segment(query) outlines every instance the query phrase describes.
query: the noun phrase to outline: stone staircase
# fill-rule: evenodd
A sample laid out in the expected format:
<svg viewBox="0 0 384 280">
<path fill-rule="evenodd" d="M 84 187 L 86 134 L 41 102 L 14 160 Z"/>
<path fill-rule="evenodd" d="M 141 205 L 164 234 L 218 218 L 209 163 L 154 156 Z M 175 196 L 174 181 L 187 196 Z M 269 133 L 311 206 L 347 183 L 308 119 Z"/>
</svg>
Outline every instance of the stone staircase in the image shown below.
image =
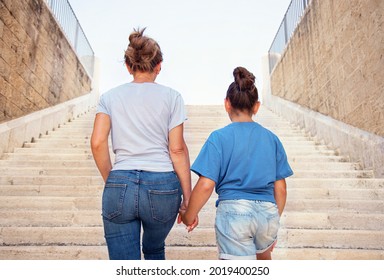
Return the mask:
<svg viewBox="0 0 384 280">
<path fill-rule="evenodd" d="M 14 151 L 4 155 L 0 162 L 0 259 L 108 259 L 100 213 L 103 182 L 94 164 L 89 146 L 94 116 L 92 111 L 69 122 Z M 295 175 L 287 180 L 288 188 L 288 201 L 282 218 L 278 244 L 273 254 L 273 259 L 384 259 L 384 179 L 373 178 L 372 171 L 361 169 L 358 163 L 352 163 L 291 125 L 265 108 L 261 109 L 255 120 L 275 132 L 280 138 L 286 150 Z M 214 230 L 214 195 L 200 213 L 200 226 L 191 233 L 187 233 L 183 225 L 176 225 L 167 239 L 167 259 L 217 259 Z M 188 106 L 188 120 L 185 127 L 185 136 L 190 152 L 192 163 L 210 131 L 228 124 L 229 120 L 222 106 Z M 198 178 L 194 174 L 193 182 Z"/>
</svg>

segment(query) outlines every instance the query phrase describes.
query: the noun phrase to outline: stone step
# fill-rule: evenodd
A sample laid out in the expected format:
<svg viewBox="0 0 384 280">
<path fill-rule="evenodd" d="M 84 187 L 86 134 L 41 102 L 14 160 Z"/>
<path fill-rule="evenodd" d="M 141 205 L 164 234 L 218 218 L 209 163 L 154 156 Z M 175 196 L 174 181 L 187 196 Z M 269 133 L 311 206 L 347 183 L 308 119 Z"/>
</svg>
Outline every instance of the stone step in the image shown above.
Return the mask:
<svg viewBox="0 0 384 280">
<path fill-rule="evenodd" d="M 70 148 L 78 148 L 90 150 L 90 140 L 81 138 L 76 140 L 78 141 L 72 140 L 59 140 L 51 139 L 41 140 L 39 139 L 32 143 L 25 143 L 22 148 L 34 148 L 39 149 L 46 148 L 50 149 L 54 148 L 58 149 L 63 148 L 65 149 Z M 303 150 L 307 149 L 324 150 L 328 150 L 327 146 L 323 145 L 316 145 L 315 143 L 311 143 L 307 141 L 303 140 L 304 141 L 285 141 L 283 146 L 287 149 L 303 149 Z M 191 137 L 187 143 L 188 147 L 193 148 L 200 147 L 204 142 L 207 138 L 201 138 Z M 19 150 L 20 148 L 16 149 Z"/>
<path fill-rule="evenodd" d="M 286 211 L 281 218 L 281 228 L 290 229 L 320 229 L 318 230 L 328 229 L 368 230 L 384 231 L 384 224 L 382 222 L 384 218 L 384 214 L 362 213 L 352 213 L 344 212 L 342 213 L 335 211 L 307 213 Z M 79 210 L 75 211 L 71 210 L 31 210 L 27 211 L 18 209 L 14 210 L 0 210 L 1 219 L 0 222 L 0 227 L 77 227 L 84 226 L 89 227 L 102 226 L 101 208 L 96 210 Z M 213 228 L 216 213 L 214 211 L 206 210 L 199 213 L 199 228 Z M 177 223 L 174 227 L 184 229 L 185 226 Z"/>
<path fill-rule="evenodd" d="M 301 171 L 308 170 L 326 170 L 324 171 L 333 170 L 362 170 L 361 165 L 357 163 L 343 162 L 306 162 L 294 161 L 290 161 L 290 165 L 291 167 L 295 172 L 299 170 Z"/>
<path fill-rule="evenodd" d="M 88 245 L 80 246 L 73 246 L 69 245 L 61 246 L 30 246 L 0 246 L 0 260 L 108 260 L 108 251 L 106 246 L 86 246 Z"/>
<path fill-rule="evenodd" d="M 7 160 L 3 159 L 5 160 L 0 160 L 0 167 L 7 167 L 24 168 L 33 167 L 33 166 L 41 168 L 46 167 L 58 167 L 58 168 L 62 167 L 85 168 L 85 167 L 90 168 L 97 168 L 93 159 L 77 160 L 57 160 L 59 159 L 53 160 L 46 160 L 42 159 L 38 160 Z"/>
<path fill-rule="evenodd" d="M 18 168 L 22 168 L 24 172 L 28 167 L 35 168 L 41 168 L 45 167 L 58 168 L 62 167 L 73 168 L 97 168 L 93 160 L 30 160 L 0 160 L 0 168 L 13 169 L 17 170 Z M 323 161 L 305 162 L 299 161 L 290 161 L 290 165 L 295 172 L 299 170 L 303 171 L 308 170 L 347 170 L 361 170 L 361 166 L 357 163 L 353 163 L 336 161 L 329 161 L 325 162 Z"/>
<path fill-rule="evenodd" d="M 283 248 L 275 247 L 271 257 L 275 260 L 384 260 L 384 251 L 380 250 L 348 249 L 320 248 L 322 249 L 314 248 Z M 194 247 L 174 246 L 166 248 L 166 255 L 167 259 L 172 260 L 218 260 L 217 247 Z M 95 256 L 101 256 L 97 258 L 103 259 L 104 251 L 97 253 L 102 249 L 94 248 L 95 252 Z"/>
<path fill-rule="evenodd" d="M 321 230 L 299 229 L 280 229 L 278 236 L 278 247 L 289 248 L 302 248 L 310 244 L 315 248 L 355 249 L 366 248 L 364 249 L 384 250 L 384 232 L 380 231 L 354 230 Z M 105 244 L 103 228 L 101 227 L 4 227 L 0 228 L 0 239 L 4 246 L 10 246 L 41 245 L 45 246 L 62 245 L 81 245 L 96 246 Z M 167 246 L 207 246 L 212 247 L 216 246 L 215 235 L 213 229 L 203 228 L 197 228 L 192 233 L 188 233 L 185 229 L 179 228 L 173 228 L 166 240 Z"/>
<path fill-rule="evenodd" d="M 17 209 L 18 210 L 0 210 L 1 217 L 0 223 L 0 227 L 71 227 L 75 226 L 80 227 L 84 226 L 89 227 L 98 227 L 102 226 L 101 210 L 76 210 L 78 211 L 70 210 L 30 210 L 26 211 Z"/>
<path fill-rule="evenodd" d="M 30 184 L 24 185 L 0 185 L 0 196 L 52 196 L 81 197 L 85 196 L 90 197 L 100 197 L 103 189 L 103 184 L 102 184 L 90 185 L 34 185 Z M 347 191 L 342 187 L 335 187 L 330 186 L 319 188 L 311 187 L 288 187 L 288 193 L 289 199 L 293 200 L 302 199 L 329 199 L 352 200 L 384 200 L 384 189 L 374 188 L 358 188 L 350 189 Z M 214 194 L 212 199 L 215 200 L 218 195 Z M 68 171 L 69 174 L 72 171 Z"/>
<path fill-rule="evenodd" d="M 14 210 L 18 209 L 29 210 L 85 210 L 100 209 L 101 197 L 76 197 L 40 196 L 0 196 L 0 210 Z M 384 201 L 380 200 L 362 200 L 346 199 L 342 200 L 338 199 L 301 199 L 297 201 L 288 200 L 286 204 L 285 211 L 325 212 L 323 211 L 346 211 L 354 213 L 381 213 L 384 208 Z M 215 203 L 215 199 L 211 198 L 206 207 L 210 207 L 214 208 Z"/>
<path fill-rule="evenodd" d="M 376 214 L 372 213 L 349 213 L 345 211 L 332 211 L 330 210 L 325 212 L 312 212 L 314 213 L 304 212 L 284 211 L 284 212 L 281 218 L 281 227 L 291 229 L 330 229 L 328 230 L 334 229 L 363 230 L 384 231 L 384 214 L 381 212 Z"/>
<path fill-rule="evenodd" d="M 36 156 L 35 158 L 27 156 L 25 157 L 12 154 L 6 154 L 0 162 L 0 167 L 26 167 L 30 166 L 49 167 L 87 167 L 91 166 L 96 167 L 92 156 L 85 155 L 75 155 L 73 160 L 70 155 L 60 155 L 60 159 L 56 156 L 48 157 L 43 155 Z M 316 156 L 299 156 L 289 157 L 289 161 L 292 167 L 296 166 L 300 169 L 311 169 L 316 168 L 320 169 L 325 167 L 325 170 L 338 170 L 343 169 L 344 166 L 349 166 L 344 169 L 352 169 L 350 167 L 354 170 L 359 170 L 359 168 L 354 169 L 359 166 L 357 163 L 350 163 L 345 160 L 345 158 L 338 156 Z M 190 155 L 191 163 L 194 161 L 197 155 Z M 295 171 L 298 169 L 292 169 Z"/>
<path fill-rule="evenodd" d="M 104 187 L 103 184 L 95 185 L 30 185 L 0 185 L 0 196 L 45 196 L 68 197 L 100 197 Z"/>
<path fill-rule="evenodd" d="M 35 155 L 47 154 L 51 154 L 55 156 L 58 156 L 62 154 L 74 154 L 72 153 L 81 154 L 91 154 L 91 150 L 88 148 L 80 148 L 76 147 L 70 148 L 63 148 L 59 147 L 55 148 L 50 148 L 46 147 L 48 148 L 17 148 L 13 151 L 18 154 L 18 153 L 26 155 L 32 155 L 37 154 Z"/>
<path fill-rule="evenodd" d="M 16 177 L 20 174 L 31 176 L 57 176 L 61 175 L 80 176 L 99 176 L 100 174 L 98 170 L 94 166 L 86 167 L 75 167 L 69 166 L 67 167 L 18 167 L 0 167 L 0 171 L 2 174 L 2 176 L 11 176 Z"/>
<path fill-rule="evenodd" d="M 77 146 L 68 147 L 66 148 L 62 147 L 58 147 L 52 148 L 54 147 L 36 148 L 38 147 L 32 148 L 15 148 L 13 153 L 26 155 L 33 154 L 38 154 L 36 155 L 45 154 L 59 155 L 62 154 L 74 154 L 72 153 L 81 154 L 91 154 L 91 150 L 89 146 L 81 147 Z M 285 149 L 288 156 L 301 155 L 314 155 L 318 154 L 327 155 L 335 155 L 335 151 L 327 149 L 328 148 L 318 146 L 314 147 L 305 147 L 295 146 L 293 147 L 289 146 L 285 148 Z M 188 148 L 190 154 L 198 154 L 201 149 L 201 145 L 199 144 L 197 145 L 189 145 Z"/>
<path fill-rule="evenodd" d="M 80 176 L 69 176 L 71 175 L 61 176 L 6 176 L 0 176 L 0 185 L 25 185 L 29 184 L 40 185 L 74 185 L 78 184 L 79 185 L 103 185 L 104 183 L 102 179 L 99 175 L 97 176 L 88 175 Z"/>
<path fill-rule="evenodd" d="M 49 134 L 45 134 L 40 137 L 41 138 L 36 139 L 36 141 L 42 141 L 49 140 L 56 141 L 54 140 L 65 141 L 80 141 L 85 140 L 90 141 L 91 137 L 91 135 L 90 134 L 84 135 L 76 135 L 78 134 L 72 135 L 68 134 L 64 135 L 57 135 Z"/>
<path fill-rule="evenodd" d="M 330 150 L 323 150 L 323 151 L 311 149 L 285 149 L 288 159 L 298 156 L 304 156 L 308 157 L 319 156 L 331 156 L 336 155 L 338 154 L 334 151 Z M 201 146 L 196 147 L 190 146 L 188 148 L 190 155 L 198 154 L 201 150 Z M 23 153 L 23 154 L 28 155 L 28 154 Z"/>
<path fill-rule="evenodd" d="M 297 178 L 372 178 L 374 175 L 373 171 L 363 170 L 333 170 L 335 171 L 327 170 L 321 170 L 317 171 L 309 170 L 302 171 L 304 170 L 296 170 L 294 176 Z"/>
<path fill-rule="evenodd" d="M 305 136 L 298 134 L 300 135 L 285 136 L 279 137 L 284 146 L 289 142 L 294 143 L 301 143 L 318 144 L 316 141 L 312 140 Z M 196 132 L 196 130 L 185 130 L 185 136 L 187 143 L 187 144 L 194 140 L 198 140 L 202 141 L 201 144 L 205 143 L 204 142 L 208 137 L 210 133 L 206 132 Z M 39 138 L 37 141 L 41 140 L 42 141 L 50 140 L 55 138 L 51 137 L 50 139 L 48 135 L 45 137 Z M 70 139 L 68 138 L 63 138 L 61 137 L 57 139 L 63 140 Z M 73 140 L 84 139 L 82 138 L 77 138 Z"/>
<path fill-rule="evenodd" d="M 207 127 L 207 125 L 203 124 L 201 129 L 200 126 L 188 127 L 186 127 L 185 130 L 186 135 L 195 135 L 197 136 L 200 132 L 204 138 L 204 136 L 209 136 L 211 132 L 223 126 L 212 125 L 212 127 Z M 294 130 L 294 131 L 287 129 L 283 129 L 279 130 L 275 129 L 276 130 L 272 131 L 275 135 L 276 134 L 280 139 L 289 138 L 303 137 L 303 134 L 300 130 Z M 63 133 L 59 133 L 55 131 L 55 136 L 65 136 L 65 134 Z M 309 137 L 305 135 L 304 135 L 304 136 Z"/>
<path fill-rule="evenodd" d="M 278 236 L 278 240 L 277 247 L 282 248 L 305 248 L 310 244 L 311 248 L 319 248 L 350 249 L 360 249 L 362 248 L 376 250 L 384 250 L 384 244 L 382 241 L 384 238 L 384 231 L 352 230 L 323 230 L 301 229 L 280 229 Z M 167 246 L 201 246 L 212 247 L 216 246 L 215 235 L 212 230 L 204 228 L 196 228 L 193 232 L 189 233 L 182 229 L 179 230 L 175 228 L 171 232 L 166 241 Z"/>
<path fill-rule="evenodd" d="M 0 247 L 0 259 L 5 260 L 108 260 L 108 254 L 106 246 L 70 246 L 10 246 Z M 347 249 L 324 248 L 320 249 L 314 248 L 282 248 L 276 247 L 272 254 L 272 258 L 276 260 L 384 260 L 384 250 Z M 171 260 L 218 260 L 216 247 L 172 247 L 166 246 L 166 259 Z"/>
<path fill-rule="evenodd" d="M 369 188 L 380 189 L 384 188 L 384 179 L 366 178 L 314 178 L 316 179 L 308 178 L 287 178 L 287 183 L 288 187 L 299 188 L 309 188 L 313 187 L 318 188 L 336 187 L 347 188 Z M 80 185 L 103 185 L 104 183 L 100 176 L 65 176 L 65 180 L 63 176 L 11 176 L 2 176 L 0 179 L 0 185 L 26 185 L 30 184 L 41 185 Z M 194 178 L 198 177 L 193 174 Z"/>
<path fill-rule="evenodd" d="M 25 196 L 26 197 L 10 196 L 0 196 L 0 210 L 23 210 L 27 211 L 40 210 L 48 210 L 52 211 L 67 210 L 75 211 L 82 210 L 91 210 L 100 209 L 101 205 L 101 198 L 97 197 L 90 198 L 88 197 L 45 197 L 35 196 L 31 197 Z"/>
<path fill-rule="evenodd" d="M 293 154 L 314 154 L 316 153 L 330 155 L 334 155 L 336 151 L 330 150 L 325 146 L 313 146 L 309 145 L 305 146 L 298 144 L 295 145 L 284 145 L 285 150 L 288 155 Z M 187 149 L 191 152 L 189 153 L 193 152 L 197 153 L 201 150 L 202 145 L 200 140 L 195 143 L 189 144 Z M 17 150 L 18 151 L 22 152 L 22 148 Z M 88 150 L 87 146 L 82 148 Z M 61 148 L 56 148 L 59 149 Z M 29 149 L 24 149 L 27 150 Z"/>
<path fill-rule="evenodd" d="M 350 189 L 362 188 L 363 189 L 384 189 L 384 178 L 314 178 L 310 179 L 306 178 L 296 178 L 290 177 L 286 179 L 288 190 L 289 192 L 289 188 L 312 188 L 310 187 L 319 188 L 333 188 L 331 187 L 345 188 L 345 193 Z"/>
<path fill-rule="evenodd" d="M 81 138 L 76 140 L 72 139 L 70 140 L 66 139 L 58 140 L 50 138 L 48 139 L 42 140 L 38 139 L 34 141 L 36 142 L 30 143 L 25 143 L 22 148 L 50 148 L 54 147 L 59 148 L 77 148 L 90 149 L 90 140 Z"/>
<path fill-rule="evenodd" d="M 36 154 L 14 153 L 4 153 L 3 155 L 3 159 L 8 160 L 55 160 L 59 159 L 64 160 L 93 160 L 93 158 L 92 154 L 82 154 L 73 153 L 69 154 L 60 154 L 60 156 L 53 154 Z"/>
<path fill-rule="evenodd" d="M 21 173 L 24 176 L 56 176 L 64 175 L 73 176 L 98 176 L 99 172 L 96 168 L 92 167 L 84 167 L 52 168 L 48 167 L 22 168 L 0 167 L 0 172 L 2 173 L 2 177 L 6 179 L 7 176 L 9 181 L 10 180 L 9 176 L 14 177 L 19 177 Z M 307 170 L 295 170 L 295 177 L 304 178 L 309 178 L 313 177 L 320 178 L 369 178 L 373 177 L 373 171 L 351 170 L 325 170 L 321 171 Z"/>
<path fill-rule="evenodd" d="M 329 210 L 334 211 L 348 211 L 356 213 L 382 213 L 384 208 L 384 201 L 376 200 L 377 201 L 363 200 L 351 200 L 329 199 L 303 199 L 299 201 L 288 200 L 285 207 L 286 211 L 292 211 L 315 212 L 321 212 Z"/>
<path fill-rule="evenodd" d="M 85 227 L 80 227 L 4 227 L 0 228 L 0 238 L 3 246 L 10 246 L 17 245 L 21 246 L 28 245 L 40 245 L 45 246 L 54 245 L 58 246 L 69 245 L 85 245 L 90 246 L 101 245 L 105 245 L 103 228 L 99 226 L 93 227 Z"/>
</svg>

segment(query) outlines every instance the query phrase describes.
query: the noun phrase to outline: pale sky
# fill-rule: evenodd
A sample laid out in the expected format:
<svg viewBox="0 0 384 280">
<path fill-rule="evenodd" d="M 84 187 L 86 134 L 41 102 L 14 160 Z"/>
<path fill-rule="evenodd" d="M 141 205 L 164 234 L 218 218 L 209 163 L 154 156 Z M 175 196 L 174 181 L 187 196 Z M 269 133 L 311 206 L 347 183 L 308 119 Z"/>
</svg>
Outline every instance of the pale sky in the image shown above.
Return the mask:
<svg viewBox="0 0 384 280">
<path fill-rule="evenodd" d="M 119 0 L 95 0 L 91 1 L 79 0 L 69 0 L 97 57 L 100 61 L 100 90 L 103 92 L 122 83 L 130 82 L 132 78 L 125 68 L 123 58 L 124 52 L 127 47 L 129 34 L 137 27 L 147 27 L 145 34 L 158 41 L 162 50 L 164 59 L 161 72 L 156 82 L 173 88 L 181 93 L 186 104 L 222 104 L 228 87 L 233 80 L 232 72 L 235 67 L 242 66 L 254 73 L 260 94 L 262 90 L 262 57 L 266 55 L 291 0 L 192 0 L 188 1 L 178 0 L 147 0 L 143 1 Z"/>
</svg>

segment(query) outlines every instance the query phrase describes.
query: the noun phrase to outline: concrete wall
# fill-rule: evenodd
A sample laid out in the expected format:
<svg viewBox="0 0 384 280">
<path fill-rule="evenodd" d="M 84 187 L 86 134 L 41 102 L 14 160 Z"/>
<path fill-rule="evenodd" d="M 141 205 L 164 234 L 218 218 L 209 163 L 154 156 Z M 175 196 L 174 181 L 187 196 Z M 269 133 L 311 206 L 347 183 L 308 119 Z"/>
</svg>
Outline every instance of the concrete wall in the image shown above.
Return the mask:
<svg viewBox="0 0 384 280">
<path fill-rule="evenodd" d="M 383 17 L 384 1 L 352 1 L 312 0 L 312 4 L 307 11 L 270 77 L 267 55 L 263 59 L 263 88 L 262 93 L 264 105 L 303 129 L 310 135 L 352 161 L 358 162 L 366 169 L 372 169 L 376 177 L 384 178 L 384 105 L 383 82 L 384 64 Z"/>
<path fill-rule="evenodd" d="M 382 137 L 384 136 L 384 17 L 384 0 L 312 0 L 310 7 L 305 14 L 289 43 L 280 61 L 276 66 L 271 76 L 271 84 L 272 94 L 310 109 L 341 122 Z"/>
<path fill-rule="evenodd" d="M 92 82 L 60 28 L 51 14 L 44 0 L 0 0 L 0 124 L 8 121 L 61 103 L 89 93 L 92 86 Z"/>
</svg>

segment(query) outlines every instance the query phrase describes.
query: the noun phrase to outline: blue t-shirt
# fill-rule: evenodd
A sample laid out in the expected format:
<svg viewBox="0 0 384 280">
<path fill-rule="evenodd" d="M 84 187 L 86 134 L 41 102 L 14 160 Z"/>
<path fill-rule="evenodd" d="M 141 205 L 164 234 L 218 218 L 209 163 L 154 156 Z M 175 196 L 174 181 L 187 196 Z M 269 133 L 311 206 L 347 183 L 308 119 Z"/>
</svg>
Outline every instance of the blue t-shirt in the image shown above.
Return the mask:
<svg viewBox="0 0 384 280">
<path fill-rule="evenodd" d="M 216 191 L 220 197 L 218 201 L 225 200 L 233 200 L 242 199 L 267 201 L 275 203 L 274 192 L 274 182 L 281 179 L 291 176 L 293 173 L 288 163 L 285 151 L 278 137 L 270 131 L 259 124 L 254 122 L 234 122 L 221 129 L 214 131 L 206 141 L 191 168 L 197 175 L 206 177 L 212 180 L 216 183 Z"/>
</svg>

